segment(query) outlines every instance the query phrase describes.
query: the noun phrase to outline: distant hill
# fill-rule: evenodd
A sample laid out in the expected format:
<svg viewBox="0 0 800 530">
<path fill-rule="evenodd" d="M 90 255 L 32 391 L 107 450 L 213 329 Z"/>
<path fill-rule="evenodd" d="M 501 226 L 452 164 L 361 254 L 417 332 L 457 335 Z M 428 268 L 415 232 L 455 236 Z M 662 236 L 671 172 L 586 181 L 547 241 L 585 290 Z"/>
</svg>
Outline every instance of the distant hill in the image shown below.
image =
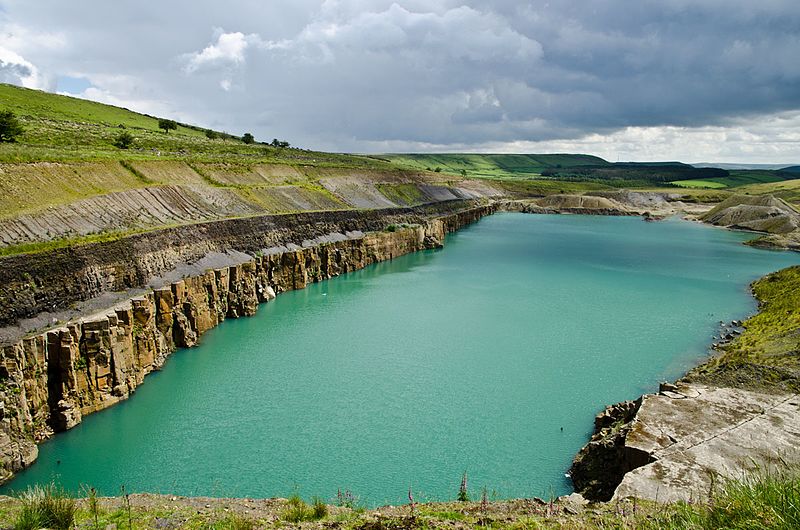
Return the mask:
<svg viewBox="0 0 800 530">
<path fill-rule="evenodd" d="M 691 165 L 698 168 L 717 168 L 731 170 L 756 170 L 760 169 L 765 170 L 783 170 L 788 164 L 758 164 L 736 163 L 697 163 Z"/>
<path fill-rule="evenodd" d="M 796 165 L 798 166 L 793 166 L 785 167 L 781 169 L 782 172 L 793 173 L 800 173 L 800 165 Z"/>
<path fill-rule="evenodd" d="M 658 167 L 672 167 L 676 166 L 681 167 L 693 167 L 692 165 L 677 161 L 665 161 L 661 162 L 618 162 L 613 165 L 618 166 L 622 167 L 629 166 Z"/>
<path fill-rule="evenodd" d="M 520 177 L 529 177 L 540 176 L 543 170 L 573 167 L 610 165 L 607 161 L 599 157 L 582 154 L 432 154 L 384 154 L 376 157 L 393 163 L 404 168 L 420 170 L 439 171 L 455 174 L 466 174 L 467 176 L 487 178 Z"/>
</svg>

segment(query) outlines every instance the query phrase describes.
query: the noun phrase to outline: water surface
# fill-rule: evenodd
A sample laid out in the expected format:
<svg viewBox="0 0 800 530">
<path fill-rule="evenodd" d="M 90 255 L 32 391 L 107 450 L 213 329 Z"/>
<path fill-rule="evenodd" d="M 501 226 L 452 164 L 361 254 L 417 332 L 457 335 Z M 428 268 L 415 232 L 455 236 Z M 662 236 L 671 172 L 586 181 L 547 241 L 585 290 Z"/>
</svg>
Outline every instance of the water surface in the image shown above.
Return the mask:
<svg viewBox="0 0 800 530">
<path fill-rule="evenodd" d="M 86 418 L 82 424 L 42 445 L 39 460 L 9 485 L 13 490 L 56 477 L 70 489 L 88 483 L 106 494 L 116 494 L 123 483 L 128 490 L 195 495 L 267 497 L 288 495 L 297 487 L 302 495 L 332 498 L 338 489 L 349 489 L 371 505 L 402 502 L 411 484 L 418 500 L 454 498 L 462 472 L 467 470 L 474 496 L 483 485 L 500 497 L 547 496 L 571 491 L 564 473 L 591 431 L 593 416 L 605 405 L 655 390 L 658 381 L 675 379 L 703 358 L 720 321 L 742 318 L 756 309 L 747 287 L 751 281 L 771 271 L 800 262 L 799 254 L 762 251 L 739 244 L 750 236 L 676 220 L 648 224 L 639 218 L 508 214 L 493 215 L 448 237 L 446 249 L 409 255 L 282 296 L 260 308 L 255 317 L 228 321 L 203 337 L 200 347 L 175 352 L 162 372 L 151 375 L 131 400 Z"/>
</svg>

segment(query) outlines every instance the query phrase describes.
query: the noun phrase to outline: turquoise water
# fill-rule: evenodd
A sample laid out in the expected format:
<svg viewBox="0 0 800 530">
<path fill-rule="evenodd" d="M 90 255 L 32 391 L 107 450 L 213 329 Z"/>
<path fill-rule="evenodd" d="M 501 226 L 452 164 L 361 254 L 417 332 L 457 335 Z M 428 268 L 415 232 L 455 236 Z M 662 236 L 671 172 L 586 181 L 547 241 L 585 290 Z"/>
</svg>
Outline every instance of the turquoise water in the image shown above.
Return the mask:
<svg viewBox="0 0 800 530">
<path fill-rule="evenodd" d="M 564 473 L 590 434 L 593 416 L 605 405 L 655 390 L 659 380 L 675 379 L 703 358 L 720 321 L 741 318 L 755 310 L 747 283 L 771 271 L 800 262 L 800 254 L 760 251 L 739 244 L 750 236 L 676 220 L 648 224 L 637 218 L 495 214 L 448 237 L 446 249 L 413 254 L 282 296 L 261 308 L 255 317 L 228 321 L 203 337 L 200 347 L 176 352 L 162 372 L 151 375 L 131 400 L 86 418 L 82 424 L 42 445 L 39 460 L 6 488 L 17 489 L 56 477 L 69 489 L 91 484 L 106 494 L 116 494 L 123 483 L 127 490 L 197 495 L 266 497 L 289 495 L 296 487 L 303 496 L 333 497 L 338 489 L 349 489 L 371 505 L 401 502 L 412 485 L 417 500 L 454 498 L 463 471 L 467 470 L 474 495 L 484 486 L 499 497 L 546 496 L 571 491 Z"/>
</svg>

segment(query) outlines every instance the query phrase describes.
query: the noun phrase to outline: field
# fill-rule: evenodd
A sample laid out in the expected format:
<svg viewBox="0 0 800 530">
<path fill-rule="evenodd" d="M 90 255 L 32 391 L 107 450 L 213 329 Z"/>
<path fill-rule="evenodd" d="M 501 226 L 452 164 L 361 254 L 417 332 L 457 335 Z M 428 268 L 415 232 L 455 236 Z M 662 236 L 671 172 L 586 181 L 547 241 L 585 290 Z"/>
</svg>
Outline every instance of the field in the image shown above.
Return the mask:
<svg viewBox="0 0 800 530">
<path fill-rule="evenodd" d="M 679 187 L 716 189 L 735 188 L 752 184 L 759 184 L 779 182 L 793 178 L 792 174 L 787 172 L 766 170 L 730 170 L 728 177 L 713 178 L 707 179 L 673 181 L 671 184 Z"/>
<path fill-rule="evenodd" d="M 504 178 L 539 177 L 543 170 L 554 168 L 593 165 L 605 165 L 609 163 L 604 160 L 590 155 L 572 154 L 385 154 L 375 158 L 389 161 L 401 167 L 419 170 L 435 171 L 481 178 Z"/>
</svg>

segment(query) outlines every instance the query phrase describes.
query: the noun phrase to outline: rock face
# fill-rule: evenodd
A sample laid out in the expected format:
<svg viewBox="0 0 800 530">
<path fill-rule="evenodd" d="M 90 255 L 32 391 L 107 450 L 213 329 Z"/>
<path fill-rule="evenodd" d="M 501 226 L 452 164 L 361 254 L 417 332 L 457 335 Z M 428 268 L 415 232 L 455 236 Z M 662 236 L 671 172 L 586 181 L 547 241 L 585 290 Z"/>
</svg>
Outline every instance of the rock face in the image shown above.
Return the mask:
<svg viewBox="0 0 800 530">
<path fill-rule="evenodd" d="M 16 472 L 30 464 L 37 456 L 36 444 L 57 431 L 67 430 L 81 422 L 83 416 L 110 406 L 130 396 L 149 372 L 160 369 L 175 348 L 195 346 L 204 333 L 226 319 L 253 315 L 261 302 L 272 300 L 277 293 L 303 288 L 307 285 L 411 252 L 441 245 L 445 235 L 494 211 L 493 207 L 485 206 L 465 210 L 393 231 L 372 232 L 349 238 L 329 238 L 321 244 L 268 253 L 237 265 L 213 270 L 176 281 L 165 287 L 153 290 L 101 315 L 32 336 L 0 348 L 0 481 L 8 480 Z"/>
<path fill-rule="evenodd" d="M 641 405 L 641 400 L 624 402 L 609 406 L 595 417 L 594 435 L 574 459 L 570 472 L 575 489 L 588 499 L 606 501 L 611 499 L 617 486 L 627 472 L 649 462 L 649 456 L 626 445 L 626 439 L 633 420 Z"/>
<path fill-rule="evenodd" d="M 711 387 L 693 384 L 679 383 L 673 385 L 662 385 L 660 393 L 643 395 L 638 408 L 632 416 L 615 412 L 621 406 L 624 411 L 631 411 L 629 403 L 612 406 L 606 415 L 619 424 L 615 429 L 602 428 L 577 456 L 571 474 L 576 488 L 588 498 L 602 500 L 636 497 L 664 502 L 702 500 L 726 478 L 737 478 L 754 467 L 772 462 L 800 462 L 797 448 L 800 441 L 800 396 L 793 394 L 765 394 L 738 389 Z"/>
<path fill-rule="evenodd" d="M 104 293 L 146 286 L 149 280 L 182 264 L 194 262 L 213 252 L 226 252 L 232 249 L 253 255 L 266 249 L 283 246 L 305 240 L 312 240 L 331 233 L 362 232 L 381 230 L 391 224 L 421 224 L 436 216 L 444 216 L 479 206 L 479 202 L 458 200 L 417 207 L 364 211 L 337 211 L 251 217 L 193 224 L 136 235 L 114 241 L 79 245 L 28 255 L 19 255 L 0 258 L 0 326 L 10 325 L 23 318 L 31 317 L 45 311 L 55 311 L 67 308 L 76 301 L 87 300 Z"/>
</svg>

